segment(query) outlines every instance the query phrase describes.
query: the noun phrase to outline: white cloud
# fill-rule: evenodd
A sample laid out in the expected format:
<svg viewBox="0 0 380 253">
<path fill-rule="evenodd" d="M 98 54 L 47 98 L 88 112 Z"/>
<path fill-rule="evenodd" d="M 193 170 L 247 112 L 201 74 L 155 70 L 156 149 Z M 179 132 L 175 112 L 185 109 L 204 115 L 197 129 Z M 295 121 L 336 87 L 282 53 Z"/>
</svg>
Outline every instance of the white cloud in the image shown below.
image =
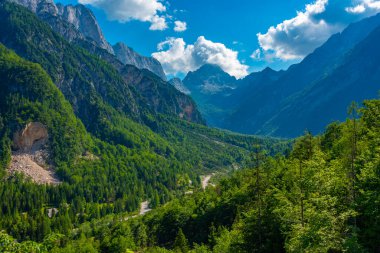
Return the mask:
<svg viewBox="0 0 380 253">
<path fill-rule="evenodd" d="M 159 52 L 153 53 L 152 56 L 161 62 L 166 73 L 174 75 L 181 73 L 185 74 L 190 71 L 194 71 L 206 63 L 219 65 L 226 72 L 238 78 L 242 78 L 248 74 L 248 67 L 240 62 L 238 58 L 238 52 L 231 50 L 221 43 L 216 43 L 206 39 L 204 36 L 200 36 L 194 44 L 188 44 L 181 38 L 168 38 L 166 41 L 159 43 L 157 47 Z"/>
<path fill-rule="evenodd" d="M 335 33 L 342 31 L 347 25 L 360 19 L 374 14 L 380 10 L 380 0 L 316 0 L 312 3 L 306 5 L 304 11 L 299 11 L 295 17 L 284 21 L 277 25 L 269 28 L 265 34 L 259 33 L 257 35 L 260 47 L 267 60 L 270 57 L 286 61 L 291 60 L 297 60 L 301 59 L 323 44 L 329 37 Z"/>
<path fill-rule="evenodd" d="M 150 30 L 163 30 L 167 28 L 166 17 L 158 14 L 166 11 L 166 7 L 158 0 L 78 0 L 79 3 L 91 5 L 95 7 L 103 9 L 110 20 L 116 20 L 120 22 L 128 22 L 132 20 L 137 20 L 151 23 Z"/>
<path fill-rule="evenodd" d="M 178 21 L 173 22 L 175 23 L 174 31 L 178 32 L 182 32 L 187 30 L 187 24 L 186 22 Z"/>
<path fill-rule="evenodd" d="M 357 5 L 353 7 L 347 7 L 346 10 L 347 12 L 352 13 L 358 14 L 359 13 L 364 13 L 366 9 L 364 5 L 362 4 L 358 4 L 360 5 Z"/>
<path fill-rule="evenodd" d="M 273 26 L 264 34 L 258 33 L 258 38 L 260 46 L 264 51 L 271 52 L 277 58 L 284 60 L 292 60 L 302 58 L 324 42 L 334 33 L 339 31 L 343 28 L 338 25 L 330 24 L 324 20 L 315 18 L 313 17 L 324 12 L 328 3 L 328 0 L 318 0 L 313 4 L 307 4 L 304 12 L 298 12 L 296 17 L 282 22 L 275 27 Z"/>
<path fill-rule="evenodd" d="M 152 18 L 151 23 L 151 25 L 149 29 L 152 30 L 164 30 L 168 28 L 168 26 L 164 17 L 161 17 L 157 15 L 156 15 Z"/>
<path fill-rule="evenodd" d="M 380 1 L 378 0 L 358 0 L 354 1 L 356 5 L 349 7 L 346 8 L 346 11 L 350 13 L 357 14 L 359 14 L 366 13 L 368 17 L 368 15 L 372 15 L 380 11 Z"/>
<path fill-rule="evenodd" d="M 261 58 L 261 51 L 260 49 L 256 49 L 251 55 L 250 57 L 255 60 L 261 60 L 262 56 Z"/>
</svg>

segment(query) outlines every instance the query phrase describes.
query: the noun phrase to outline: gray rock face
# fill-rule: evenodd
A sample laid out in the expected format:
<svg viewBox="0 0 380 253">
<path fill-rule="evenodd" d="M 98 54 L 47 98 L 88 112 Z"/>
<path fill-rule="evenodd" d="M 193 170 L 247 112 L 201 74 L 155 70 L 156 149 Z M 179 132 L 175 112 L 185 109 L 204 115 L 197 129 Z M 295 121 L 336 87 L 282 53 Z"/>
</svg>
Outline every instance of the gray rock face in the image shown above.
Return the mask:
<svg viewBox="0 0 380 253">
<path fill-rule="evenodd" d="M 112 47 L 106 40 L 100 28 L 94 15 L 91 10 L 82 5 L 78 5 L 74 6 L 70 5 L 64 6 L 58 3 L 58 14 L 66 21 L 74 25 L 74 27 L 80 31 L 84 36 L 90 38 L 95 41 L 98 46 L 102 48 L 107 50 L 108 52 L 113 53 Z"/>
<path fill-rule="evenodd" d="M 27 8 L 49 23 L 53 28 L 63 36 L 70 41 L 76 39 L 82 39 L 86 38 L 92 40 L 97 46 L 106 50 L 111 53 L 113 53 L 112 47 L 106 40 L 101 30 L 93 13 L 89 9 L 82 5 L 75 5 L 77 6 L 69 5 L 65 6 L 61 4 L 56 4 L 51 0 L 7 0 L 19 4 Z M 62 22 L 65 22 L 74 26 L 73 27 L 69 27 Z"/>
<path fill-rule="evenodd" d="M 183 93 L 190 96 L 191 92 L 182 82 L 179 78 L 174 78 L 172 79 L 168 82 L 178 90 Z"/>
<path fill-rule="evenodd" d="M 70 5 L 55 4 L 53 0 L 7 0 L 22 5 L 38 15 L 43 20 L 48 23 L 52 28 L 70 42 L 75 41 L 81 41 L 86 40 L 98 47 L 106 50 L 111 54 L 115 55 L 123 64 L 133 65 L 140 69 L 146 69 L 156 74 L 166 82 L 167 78 L 159 61 L 151 57 L 142 56 L 123 43 L 118 43 L 113 47 L 107 42 L 99 25 L 92 11 L 80 4 L 74 6 Z"/>
<path fill-rule="evenodd" d="M 236 88 L 236 79 L 228 74 L 222 70 L 219 66 L 211 64 L 205 64 L 195 71 L 189 72 L 183 81 L 184 85 L 191 90 L 192 94 L 196 94 L 202 97 L 207 97 L 214 95 L 226 95 Z"/>
<path fill-rule="evenodd" d="M 123 43 L 120 42 L 113 46 L 113 49 L 116 56 L 122 63 L 130 65 L 133 65 L 140 69 L 146 69 L 152 72 L 158 76 L 165 81 L 167 80 L 166 76 L 161 65 L 159 61 L 152 57 L 148 57 L 142 56 L 136 52 L 134 50 Z"/>
</svg>

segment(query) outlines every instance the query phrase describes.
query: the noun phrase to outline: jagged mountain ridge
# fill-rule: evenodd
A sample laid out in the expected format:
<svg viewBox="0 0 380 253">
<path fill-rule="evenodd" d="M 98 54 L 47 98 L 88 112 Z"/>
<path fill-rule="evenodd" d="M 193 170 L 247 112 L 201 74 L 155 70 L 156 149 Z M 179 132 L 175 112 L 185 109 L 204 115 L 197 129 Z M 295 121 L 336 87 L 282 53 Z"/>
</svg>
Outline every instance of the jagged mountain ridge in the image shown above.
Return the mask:
<svg viewBox="0 0 380 253">
<path fill-rule="evenodd" d="M 330 121 L 342 120 L 347 117 L 349 104 L 353 101 L 360 103 L 364 100 L 378 97 L 378 93 L 380 89 L 380 50 L 378 46 L 380 43 L 380 26 L 373 31 L 362 41 L 346 54 L 340 65 L 330 74 L 325 77 L 303 91 L 295 95 L 294 101 L 285 101 L 280 112 L 274 115 L 265 125 L 262 132 L 265 133 L 266 129 L 275 129 L 273 126 L 276 126 L 275 134 L 280 135 L 288 134 L 293 136 L 303 129 L 306 129 L 317 134 Z M 292 126 L 291 121 L 286 119 L 290 119 L 298 123 L 297 127 Z"/>
<path fill-rule="evenodd" d="M 178 90 L 185 94 L 190 95 L 191 93 L 191 92 L 183 83 L 181 79 L 177 78 L 171 78 L 173 79 L 169 80 L 169 83 L 172 85 Z"/>
<path fill-rule="evenodd" d="M 287 137 L 294 137 L 303 133 L 306 129 L 311 130 L 315 133 L 319 133 L 328 122 L 345 119 L 349 103 L 343 99 L 336 100 L 332 105 L 340 108 L 339 113 L 336 110 L 334 115 L 330 114 L 331 110 L 326 109 L 313 117 L 319 119 L 318 124 L 307 115 L 301 113 L 304 109 L 314 106 L 311 104 L 319 100 L 325 100 L 330 91 L 328 87 L 318 96 L 298 108 L 291 106 L 299 103 L 303 96 L 307 96 L 314 86 L 316 89 L 329 76 L 333 75 L 346 62 L 348 54 L 377 27 L 380 25 L 380 14 L 371 17 L 350 25 L 342 32 L 334 35 L 325 43 L 304 59 L 301 63 L 293 65 L 285 72 L 279 80 L 266 84 L 262 90 L 251 93 L 250 102 L 242 105 L 232 116 L 229 123 L 229 128 L 232 130 L 247 133 L 267 134 L 271 135 Z M 367 90 L 371 89 L 370 84 L 362 83 L 353 84 L 362 87 L 355 96 L 350 98 L 360 103 L 363 98 L 374 98 L 377 94 L 367 97 L 361 95 Z M 292 118 L 286 118 L 281 116 L 285 109 L 290 111 L 289 106 L 293 108 L 298 120 L 293 127 L 289 126 L 288 122 L 292 121 Z M 335 84 L 331 83 L 330 89 L 333 90 L 337 88 Z M 274 120 L 275 117 L 282 117 L 282 122 Z M 344 83 L 339 83 L 340 87 L 344 87 Z"/>
<path fill-rule="evenodd" d="M 182 82 L 185 88 L 191 92 L 191 96 L 196 102 L 201 112 L 207 120 L 207 123 L 212 126 L 216 126 L 220 127 L 230 111 L 223 108 L 230 108 L 233 104 L 229 98 L 236 88 L 236 78 L 226 73 L 217 65 L 205 64 L 196 70 L 188 73 Z"/>
<path fill-rule="evenodd" d="M 71 36 L 70 39 L 85 39 L 83 38 L 91 39 L 98 46 L 102 48 L 107 50 L 108 52 L 113 53 L 112 47 L 106 40 L 103 34 L 93 13 L 89 9 L 84 6 L 80 4 L 76 5 L 77 6 L 69 5 L 55 4 L 53 0 L 8 0 L 8 1 L 16 3 L 28 8 L 30 10 L 35 13 L 41 18 L 46 20 L 47 19 L 46 15 L 48 14 L 52 16 L 68 23 L 72 25 L 80 32 L 75 36 Z M 49 24 L 54 27 L 58 26 L 50 21 Z"/>
<path fill-rule="evenodd" d="M 166 76 L 162 67 L 159 61 L 152 57 L 146 57 L 141 55 L 136 52 L 131 48 L 121 42 L 119 42 L 113 46 L 113 50 L 118 60 L 119 60 L 124 64 L 133 65 L 140 69 L 146 69 L 154 73 L 165 81 L 167 80 Z"/>
<path fill-rule="evenodd" d="M 268 135 L 283 137 L 295 137 L 303 134 L 306 129 L 316 134 L 321 132 L 330 121 L 343 120 L 347 117 L 347 109 L 351 101 L 356 101 L 360 103 L 365 99 L 376 98 L 379 87 L 380 79 L 377 75 L 376 67 L 380 64 L 372 55 L 377 55 L 377 48 L 373 46 L 367 41 L 367 47 L 358 46 L 366 40 L 371 40 L 376 44 L 376 34 L 371 33 L 380 26 L 380 13 L 348 26 L 343 32 L 334 35 L 301 62 L 293 65 L 286 71 L 274 71 L 268 68 L 258 73 L 253 73 L 241 80 L 236 81 L 235 88 L 229 96 L 220 96 L 213 106 L 218 105 L 219 114 L 210 114 L 204 110 L 204 106 L 210 107 L 209 103 L 214 96 L 209 94 L 202 97 L 192 94 L 207 122 L 214 126 L 242 133 Z M 200 84 L 216 74 L 212 73 L 207 74 L 203 73 L 202 78 L 185 86 L 197 87 L 195 83 Z M 371 72 L 366 71 L 363 66 L 373 70 Z M 367 78 L 363 77 L 361 73 L 367 73 Z M 363 59 L 364 54 L 367 58 L 368 62 Z M 359 61 L 362 65 L 355 65 Z M 349 75 L 353 79 L 348 79 Z"/>
<path fill-rule="evenodd" d="M 194 94 L 198 96 L 207 95 L 214 95 L 218 94 L 227 93 L 236 88 L 235 85 L 236 79 L 225 72 L 217 65 L 209 64 L 205 64 L 195 71 L 190 71 L 183 80 L 183 84 Z"/>
<path fill-rule="evenodd" d="M 185 89 L 189 89 L 191 91 L 191 95 L 196 101 L 201 111 L 210 125 L 222 128 L 229 128 L 229 120 L 231 116 L 242 105 L 250 102 L 250 95 L 265 87 L 265 84 L 273 82 L 277 80 L 283 75 L 284 71 L 275 71 L 269 68 L 267 68 L 262 71 L 253 73 L 244 78 L 238 80 L 222 70 L 219 66 L 207 64 L 197 70 L 188 73 L 183 82 Z"/>
<path fill-rule="evenodd" d="M 115 55 L 123 64 L 133 65 L 140 69 L 147 69 L 154 73 L 166 81 L 166 76 L 159 61 L 151 57 L 142 56 L 127 46 L 123 43 L 118 43 L 112 47 L 107 41 L 94 15 L 90 9 L 81 4 L 73 5 L 64 5 L 60 3 L 55 4 L 53 0 L 7 0 L 22 5 L 38 15 L 43 20 L 48 23 L 52 28 L 70 42 L 76 42 L 86 40 L 99 47 L 108 51 L 108 53 Z"/>
<path fill-rule="evenodd" d="M 137 121 L 144 122 L 145 114 L 163 113 L 167 115 L 176 115 L 188 120 L 197 119 L 202 123 L 200 115 L 191 99 L 178 91 L 174 87 L 158 78 L 144 78 L 145 85 L 153 88 L 145 94 L 141 94 L 132 78 L 127 82 L 127 77 L 122 75 L 121 70 L 125 67 L 114 56 L 86 41 L 81 42 L 102 55 L 95 56 L 90 54 L 85 50 L 72 45 L 53 32 L 50 27 L 38 19 L 24 8 L 15 4 L 2 3 L 0 19 L 1 26 L 0 31 L 2 43 L 16 51 L 20 55 L 32 61 L 40 63 L 44 67 L 65 96 L 71 103 L 77 115 L 79 115 L 89 131 L 101 133 L 99 126 L 107 127 L 104 123 L 94 124 L 97 120 L 102 121 L 102 115 L 110 115 L 109 109 L 116 110 Z M 151 73 L 147 73 L 136 68 L 133 68 L 134 75 L 156 76 Z M 12 22 L 14 16 L 22 15 L 25 22 L 16 24 Z M 169 89 L 168 97 L 160 97 L 160 89 Z M 192 112 L 188 111 L 189 106 L 194 108 Z M 107 63 L 99 58 L 109 61 Z M 27 37 L 33 38 L 30 41 Z M 157 104 L 157 97 L 160 98 Z"/>
</svg>

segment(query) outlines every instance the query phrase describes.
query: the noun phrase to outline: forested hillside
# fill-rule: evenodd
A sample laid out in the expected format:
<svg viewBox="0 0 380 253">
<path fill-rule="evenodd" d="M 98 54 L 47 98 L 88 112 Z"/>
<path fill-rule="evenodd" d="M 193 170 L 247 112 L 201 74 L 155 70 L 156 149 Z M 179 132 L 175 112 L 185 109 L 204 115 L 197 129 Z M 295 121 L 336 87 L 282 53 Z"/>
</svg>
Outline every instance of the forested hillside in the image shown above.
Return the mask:
<svg viewBox="0 0 380 253">
<path fill-rule="evenodd" d="M 150 200 L 150 207 L 156 207 L 188 191 L 200 188 L 199 174 L 220 169 L 225 169 L 245 162 L 248 154 L 247 150 L 255 143 L 261 143 L 274 153 L 287 147 L 287 143 L 272 139 L 265 139 L 252 136 L 242 136 L 216 130 L 210 130 L 204 126 L 194 124 L 164 115 L 151 122 L 157 126 L 157 132 L 162 131 L 166 134 L 159 135 L 146 126 L 137 123 L 125 117 L 109 122 L 114 126 L 123 128 L 127 123 L 129 140 L 129 145 L 119 145 L 106 138 L 101 140 L 88 133 L 80 120 L 76 117 L 72 108 L 40 65 L 26 61 L 1 45 L 0 50 L 1 95 L 0 104 L 0 148 L 1 175 L 0 190 L 1 206 L 0 227 L 21 241 L 30 240 L 41 241 L 53 232 L 68 235 L 79 224 L 114 213 L 131 212 L 137 210 L 143 200 Z M 16 173 L 9 174 L 7 169 L 14 161 L 15 152 L 24 152 L 15 150 L 15 135 L 33 121 L 46 126 L 48 137 L 46 151 L 49 155 L 46 162 L 53 170 L 60 183 L 56 185 L 38 185 L 22 174 Z"/>
<path fill-rule="evenodd" d="M 274 71 L 268 68 L 239 81 L 225 73 L 219 66 L 209 65 L 189 74 L 186 84 L 192 84 L 187 91 L 206 103 L 204 109 L 217 117 L 216 122 L 225 121 L 227 116 L 220 109 L 225 103 L 220 98 L 232 98 L 229 105 L 237 101 L 252 104 L 263 102 L 263 107 L 252 108 L 258 112 L 274 112 L 279 104 L 284 118 L 274 113 L 264 125 L 270 133 L 285 131 L 276 128 L 281 118 L 289 137 L 307 127 L 300 119 L 309 118 L 317 128 L 325 128 L 324 133 L 314 136 L 307 130 L 303 136 L 293 140 L 239 134 L 206 126 L 204 120 L 191 97 L 176 90 L 173 86 L 184 87 L 180 80 L 166 81 L 161 68 L 159 76 L 141 66 L 162 66 L 150 58 L 140 58 L 139 66 L 127 65 L 118 60 L 99 27 L 93 13 L 84 6 L 56 6 L 53 1 L 17 0 L 34 11 L 8 1 L 0 1 L 0 252 L 37 253 L 54 252 L 189 253 L 300 252 L 343 253 L 380 252 L 380 100 L 366 100 L 360 106 L 352 102 L 345 121 L 323 126 L 328 119 L 316 114 L 320 108 L 325 108 L 325 116 L 335 112 L 330 99 L 342 101 L 337 110 L 346 111 L 343 105 L 356 98 L 376 97 L 379 68 L 377 63 L 380 32 L 377 26 L 380 15 L 351 26 L 344 33 L 335 37 L 300 64 L 287 71 Z M 284 77 L 289 83 L 297 69 L 305 73 L 304 82 L 295 82 L 293 88 L 275 85 Z M 252 93 L 258 90 L 270 95 L 275 87 L 275 101 L 269 101 L 267 97 L 253 94 L 258 100 L 250 101 Z M 281 101 L 285 87 L 289 93 L 296 92 L 297 102 Z M 322 75 L 305 93 L 297 93 L 298 88 Z M 320 55 L 329 55 L 339 62 L 339 66 L 334 63 L 318 60 Z M 85 34 L 93 34 L 84 27 L 87 21 L 91 22 L 95 38 L 86 38 Z M 129 62 L 140 55 L 127 52 L 122 61 Z M 72 15 L 83 18 L 76 26 Z M 245 90 L 235 90 L 238 82 Z M 372 87 L 362 90 L 361 83 Z M 329 50 L 340 45 L 340 51 Z M 340 84 L 331 88 L 330 83 Z M 316 99 L 325 96 L 326 100 Z"/>
<path fill-rule="evenodd" d="M 313 137 L 309 132 L 297 139 L 291 152 L 287 155 L 270 156 L 258 145 L 251 151 L 251 163 L 246 169 L 233 173 L 205 191 L 182 197 L 137 218 L 127 218 L 123 215 L 110 215 L 81 225 L 70 234 L 54 234 L 48 236 L 40 243 L 25 242 L 17 243 L 5 233 L 1 234 L 2 249 L 37 248 L 42 252 L 202 252 L 379 252 L 379 182 L 379 144 L 380 100 L 373 100 L 364 102 L 364 108 L 358 109 L 354 104 L 350 110 L 350 116 L 344 124 L 332 123 L 322 135 Z"/>
</svg>

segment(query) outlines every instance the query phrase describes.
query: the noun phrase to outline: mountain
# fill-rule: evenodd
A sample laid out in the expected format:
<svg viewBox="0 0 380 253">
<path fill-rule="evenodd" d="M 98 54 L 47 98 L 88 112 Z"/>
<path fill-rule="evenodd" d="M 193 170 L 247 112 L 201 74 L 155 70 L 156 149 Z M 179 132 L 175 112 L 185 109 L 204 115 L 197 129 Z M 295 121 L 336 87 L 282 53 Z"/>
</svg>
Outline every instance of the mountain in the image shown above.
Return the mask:
<svg viewBox="0 0 380 253">
<path fill-rule="evenodd" d="M 236 78 L 231 76 L 222 70 L 219 66 L 210 64 L 205 64 L 197 70 L 192 72 L 190 71 L 183 80 L 183 85 L 191 92 L 191 96 L 196 102 L 199 107 L 199 109 L 209 125 L 220 127 L 224 119 L 229 112 L 227 108 L 233 103 L 228 99 L 236 88 Z"/>
<path fill-rule="evenodd" d="M 347 115 L 347 109 L 352 101 L 360 103 L 365 99 L 376 98 L 380 80 L 377 71 L 377 67 L 380 63 L 372 56 L 376 56 L 378 51 L 371 43 L 377 44 L 376 33 L 372 33 L 380 26 L 380 14 L 374 16 L 350 25 L 342 32 L 334 35 L 301 62 L 291 66 L 285 71 L 275 71 L 269 68 L 259 72 L 251 74 L 240 80 L 233 80 L 218 67 L 207 66 L 195 72 L 190 72 L 183 82 L 187 88 L 191 91 L 191 95 L 197 103 L 208 124 L 221 128 L 248 134 L 270 135 L 280 137 L 295 137 L 301 135 L 306 129 L 316 133 L 321 132 L 326 124 L 332 121 L 343 121 Z M 365 79 L 362 73 L 368 73 Z M 366 47 L 360 44 L 366 43 Z"/>
<path fill-rule="evenodd" d="M 100 48 L 105 49 L 108 53 L 116 56 L 118 60 L 124 64 L 133 65 L 140 69 L 147 69 L 159 76 L 164 80 L 166 80 L 166 76 L 159 61 L 151 57 L 146 57 L 142 56 L 127 46 L 123 43 L 118 43 L 112 47 L 106 40 L 100 27 L 92 11 L 80 4 L 74 6 L 72 5 L 55 4 L 52 0 L 7 0 L 22 5 L 38 15 L 38 17 L 48 23 L 55 31 L 63 36 L 67 40 L 71 42 L 75 42 L 83 45 L 83 41 L 87 41 Z"/>
<path fill-rule="evenodd" d="M 74 28 L 81 33 L 73 36 L 73 32 L 69 33 L 65 32 L 70 39 L 70 40 L 78 38 L 86 38 L 91 40 L 98 46 L 106 50 L 111 53 L 113 53 L 112 47 L 106 40 L 103 34 L 93 13 L 89 9 L 84 6 L 79 4 L 75 6 L 69 5 L 55 4 L 53 0 L 7 0 L 16 3 L 28 8 L 30 10 L 46 21 L 51 25 L 59 30 L 59 23 L 63 21 L 73 25 Z"/>
<path fill-rule="evenodd" d="M 249 107 L 252 95 L 261 91 L 270 84 L 278 80 L 284 73 L 284 71 L 277 71 L 267 68 L 262 71 L 253 73 L 242 79 L 238 80 L 223 71 L 220 67 L 213 65 L 205 65 L 196 71 L 188 73 L 183 82 L 186 88 L 192 91 L 190 95 L 194 98 L 208 124 L 221 128 L 230 129 L 232 126 L 231 122 L 239 124 L 246 117 L 250 116 L 251 110 L 244 111 L 242 110 L 235 114 L 234 112 L 240 108 Z"/>
<path fill-rule="evenodd" d="M 282 135 L 295 136 L 303 129 L 307 129 L 317 134 L 324 126 L 328 121 L 344 120 L 347 116 L 348 108 L 351 102 L 355 101 L 359 104 L 364 100 L 378 97 L 378 93 L 380 89 L 380 51 L 379 47 L 380 39 L 380 25 L 349 52 L 345 56 L 341 61 L 338 67 L 328 75 L 294 96 L 293 101 L 284 101 L 281 110 L 268 121 L 261 132 L 265 133 L 269 129 L 279 129 L 274 132 L 275 135 Z M 291 121 L 297 122 L 297 126 L 291 125 Z"/>
<path fill-rule="evenodd" d="M 32 61 L 40 63 L 48 72 L 57 86 L 71 103 L 87 128 L 100 133 L 107 132 L 93 129 L 95 119 L 102 120 L 102 114 L 110 115 L 108 107 L 129 116 L 133 119 L 143 121 L 149 113 L 163 113 L 169 115 L 176 115 L 189 120 L 193 119 L 197 122 L 203 122 L 193 101 L 185 95 L 177 91 L 174 87 L 158 78 L 153 77 L 152 73 L 123 65 L 114 56 L 86 41 L 76 42 L 75 45 L 81 45 L 95 55 L 66 41 L 52 30 L 49 26 L 21 7 L 4 3 L 0 7 L 0 22 L 2 26 L 0 30 L 1 37 L 0 42 L 13 49 L 20 55 Z M 137 90 L 144 85 L 144 94 Z M 137 80 L 144 80 L 143 84 L 137 85 Z M 22 16 L 18 23 L 12 21 Z M 161 98 L 160 94 L 167 95 Z M 124 70 L 129 67 L 129 72 Z M 103 124 L 94 125 L 98 127 Z M 102 103 L 93 103 L 97 101 Z"/>
<path fill-rule="evenodd" d="M 191 93 L 189 89 L 184 85 L 181 79 L 177 78 L 171 78 L 173 79 L 169 80 L 169 83 L 172 85 L 178 90 L 185 94 L 190 95 Z"/>
<path fill-rule="evenodd" d="M 141 70 L 131 65 L 124 65 L 105 50 L 83 40 L 82 45 L 92 47 L 95 56 L 77 42 L 69 42 L 52 30 L 50 26 L 24 7 L 6 2 L 0 2 L 0 41 L 13 50 L 8 49 L 0 43 L 0 194 L 0 221 L 2 229 L 22 243 L 29 239 L 39 243 L 48 238 L 68 236 L 82 224 L 110 215 L 121 215 L 115 221 L 128 220 L 126 212 L 135 212 L 143 201 L 149 201 L 152 209 L 190 191 L 198 191 L 201 185 L 199 175 L 209 171 L 230 170 L 247 162 L 249 150 L 255 144 L 261 145 L 272 154 L 287 148 L 288 143 L 281 140 L 238 135 L 206 127 L 191 121 L 202 123 L 202 119 L 192 99 L 179 91 L 148 70 Z M 0 235 L 0 251 L 4 250 L 3 231 Z M 47 246 L 36 251 L 47 252 L 52 248 Z M 35 243 L 27 241 L 28 247 L 32 247 Z M 104 245 L 104 251 L 114 252 Z M 36 252 L 29 249 L 24 252 Z"/>
<path fill-rule="evenodd" d="M 195 71 L 190 71 L 183 80 L 183 84 L 196 96 L 209 95 L 226 94 L 235 88 L 236 79 L 225 72 L 217 65 L 205 64 Z"/>
<path fill-rule="evenodd" d="M 26 61 L 0 44 L 0 73 L 2 77 L 0 84 L 1 91 L 0 100 L 0 118 L 1 120 L 0 139 L 7 135 L 11 136 L 32 121 L 37 122 L 41 122 L 48 130 L 49 145 L 50 163 L 57 164 L 71 160 L 77 155 L 84 151 L 86 145 L 88 145 L 86 138 L 86 131 L 83 125 L 75 115 L 71 106 L 43 69 L 37 64 Z M 25 140 L 26 148 L 30 148 L 41 136 L 32 137 L 25 135 L 17 139 L 28 138 L 32 140 Z M 24 145 L 13 145 L 15 150 L 24 148 Z M 1 153 L 10 147 L 2 148 Z M 23 143 L 20 139 L 17 143 Z M 13 135 L 15 140 L 16 135 Z"/>
<path fill-rule="evenodd" d="M 166 76 L 161 65 L 159 61 L 152 57 L 148 57 L 142 56 L 136 52 L 131 48 L 121 42 L 117 43 L 113 47 L 114 52 L 118 60 L 119 60 L 124 64 L 133 65 L 140 69 L 146 69 L 154 73 L 165 81 L 167 80 Z"/>
<path fill-rule="evenodd" d="M 371 54 L 376 55 L 378 50 L 368 47 L 367 49 L 358 45 L 365 40 L 372 40 L 376 43 L 376 36 L 370 33 L 380 25 L 380 14 L 348 26 L 343 32 L 332 36 L 326 43 L 305 58 L 301 63 L 293 65 L 276 81 L 267 83 L 260 89 L 245 92 L 251 95 L 248 100 L 244 103 L 234 112 L 229 120 L 229 129 L 245 133 L 253 133 L 286 137 L 294 137 L 302 134 L 306 129 L 319 133 L 327 123 L 336 120 L 344 120 L 347 114 L 347 109 L 351 101 L 356 101 L 360 103 L 363 99 L 369 99 L 377 96 L 376 89 L 380 88 L 376 84 L 380 82 L 376 71 L 368 73 L 367 80 L 352 75 L 362 75 L 364 69 L 359 64 L 354 68 L 355 63 L 364 62 L 366 67 L 373 70 L 379 63 L 371 57 Z M 351 76 L 352 80 L 338 81 L 338 75 L 341 78 Z M 361 48 L 361 53 L 352 54 L 357 51 L 357 47 Z M 337 90 L 341 97 L 337 99 Z M 294 119 L 298 123 L 291 123 Z M 342 72 L 343 67 L 347 72 Z M 364 56 L 369 58 L 365 61 Z M 353 68 L 344 67 L 349 65 Z"/>
</svg>

